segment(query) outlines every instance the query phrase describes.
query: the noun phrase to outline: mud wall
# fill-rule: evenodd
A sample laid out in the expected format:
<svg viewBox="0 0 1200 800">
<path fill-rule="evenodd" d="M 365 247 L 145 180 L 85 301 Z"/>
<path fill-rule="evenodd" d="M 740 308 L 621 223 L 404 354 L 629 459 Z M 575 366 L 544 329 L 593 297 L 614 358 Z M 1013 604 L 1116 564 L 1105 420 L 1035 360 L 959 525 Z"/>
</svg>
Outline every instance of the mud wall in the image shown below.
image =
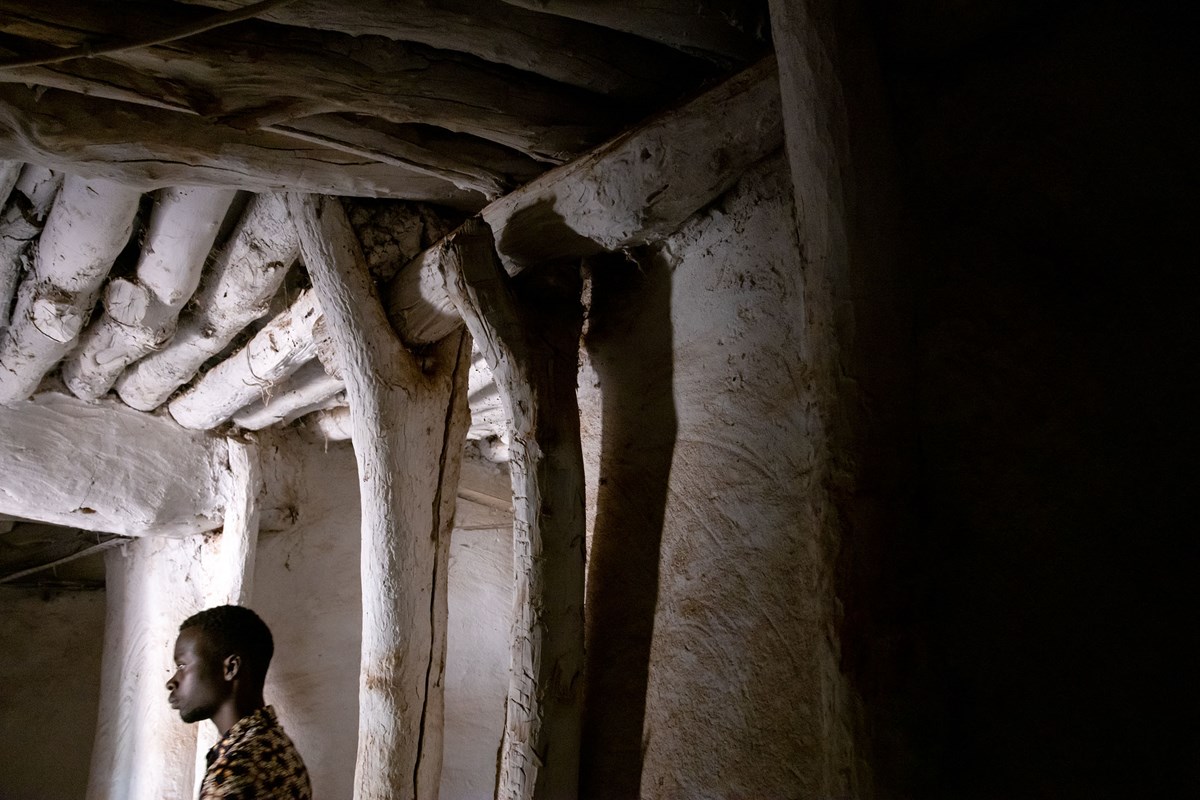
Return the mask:
<svg viewBox="0 0 1200 800">
<path fill-rule="evenodd" d="M 85 796 L 99 699 L 105 611 L 104 591 L 45 591 L 5 587 L 0 590 L 0 684 L 3 696 L 0 708 L 0 797 L 4 800 L 53 800 Z"/>
<path fill-rule="evenodd" d="M 593 265 L 586 365 L 581 378 L 585 449 L 595 504 L 589 577 L 589 686 L 585 740 L 585 794 L 592 797 L 640 796 L 651 798 L 828 796 L 846 793 L 852 751 L 845 682 L 839 673 L 833 590 L 836 524 L 816 446 L 815 382 L 804 358 L 806 306 L 786 162 L 781 157 L 769 159 L 719 202 L 694 218 L 661 246 L 630 260 Z"/>
</svg>

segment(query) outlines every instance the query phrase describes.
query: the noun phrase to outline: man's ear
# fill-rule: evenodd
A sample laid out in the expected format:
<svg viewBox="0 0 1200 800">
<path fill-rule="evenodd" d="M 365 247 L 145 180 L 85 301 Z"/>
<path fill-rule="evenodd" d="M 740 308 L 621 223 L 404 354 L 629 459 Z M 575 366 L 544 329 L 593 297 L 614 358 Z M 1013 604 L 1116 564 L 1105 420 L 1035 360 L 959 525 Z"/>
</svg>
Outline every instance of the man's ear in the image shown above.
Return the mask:
<svg viewBox="0 0 1200 800">
<path fill-rule="evenodd" d="M 226 681 L 231 681 L 237 677 L 240 671 L 241 663 L 240 655 L 233 654 L 226 657 L 223 662 L 223 676 Z"/>
</svg>

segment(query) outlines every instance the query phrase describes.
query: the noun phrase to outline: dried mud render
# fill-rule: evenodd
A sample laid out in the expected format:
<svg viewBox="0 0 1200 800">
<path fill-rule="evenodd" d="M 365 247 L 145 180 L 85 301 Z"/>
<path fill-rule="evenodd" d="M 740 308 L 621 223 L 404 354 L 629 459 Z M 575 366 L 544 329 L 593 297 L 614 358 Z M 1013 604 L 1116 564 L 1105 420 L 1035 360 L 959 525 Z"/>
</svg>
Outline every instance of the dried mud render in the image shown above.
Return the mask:
<svg viewBox="0 0 1200 800">
<path fill-rule="evenodd" d="M 105 592 L 66 592 L 45 598 L 41 589 L 0 588 L 0 684 L 5 687 L 0 709 L 0 797 L 83 797 L 87 786 L 93 731 L 99 706 L 101 657 L 105 614 Z"/>
<path fill-rule="evenodd" d="M 843 690 L 831 630 L 831 514 L 819 483 L 818 451 L 811 443 L 817 430 L 815 387 L 800 356 L 804 346 L 803 274 L 795 240 L 790 181 L 783 158 L 771 158 L 749 175 L 717 205 L 692 219 L 666 241 L 653 268 L 669 269 L 674 396 L 678 429 L 671 462 L 658 569 L 657 603 L 647 679 L 641 795 L 646 798 L 791 797 L 841 793 L 838 775 L 848 759 Z M 585 368 L 580 397 L 585 417 L 596 418 L 604 388 Z M 584 425 L 589 481 L 604 480 L 594 460 L 601 449 L 595 438 L 619 433 Z M 638 502 L 636 482 L 615 490 L 605 481 L 606 502 Z"/>
</svg>

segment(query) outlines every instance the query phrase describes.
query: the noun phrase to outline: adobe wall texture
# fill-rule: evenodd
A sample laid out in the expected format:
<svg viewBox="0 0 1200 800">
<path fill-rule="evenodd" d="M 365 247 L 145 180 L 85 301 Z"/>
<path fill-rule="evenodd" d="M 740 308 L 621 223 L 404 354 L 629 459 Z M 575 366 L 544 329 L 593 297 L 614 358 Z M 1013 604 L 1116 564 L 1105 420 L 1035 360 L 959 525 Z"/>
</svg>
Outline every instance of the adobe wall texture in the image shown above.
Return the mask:
<svg viewBox="0 0 1200 800">
<path fill-rule="evenodd" d="M 639 263 L 594 264 L 585 368 L 581 380 L 585 445 L 596 504 L 589 575 L 589 688 L 585 754 L 585 795 L 660 798 L 836 796 L 848 793 L 853 752 L 846 684 L 839 671 L 833 580 L 838 531 L 832 501 L 824 485 L 814 377 L 807 362 L 805 291 L 785 160 L 770 158 L 713 207 L 697 215 L 659 248 L 638 254 Z M 639 743 L 645 759 L 637 770 Z"/>
<path fill-rule="evenodd" d="M 0 780 L 0 798 L 7 800 L 36 800 L 85 796 L 99 698 L 105 613 L 104 591 L 71 591 L 47 593 L 39 590 L 4 587 L 0 596 L 0 686 L 4 686 L 0 712 Z"/>
</svg>

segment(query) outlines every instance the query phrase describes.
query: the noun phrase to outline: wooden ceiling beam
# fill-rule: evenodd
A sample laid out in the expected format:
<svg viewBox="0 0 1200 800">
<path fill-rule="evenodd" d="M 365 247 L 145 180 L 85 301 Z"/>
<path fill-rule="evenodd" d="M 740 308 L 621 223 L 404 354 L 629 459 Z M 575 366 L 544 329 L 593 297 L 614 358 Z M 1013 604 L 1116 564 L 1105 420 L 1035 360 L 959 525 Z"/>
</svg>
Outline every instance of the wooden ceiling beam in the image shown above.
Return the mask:
<svg viewBox="0 0 1200 800">
<path fill-rule="evenodd" d="M 143 102 L 225 121 L 242 128 L 262 128 L 322 113 L 362 113 L 398 123 L 420 122 L 487 139 L 555 164 L 566 161 L 607 134 L 629 113 L 599 97 L 537 76 L 478 61 L 470 56 L 385 39 L 245 22 L 164 45 L 116 52 L 92 59 L 76 59 L 59 64 L 0 69 L 0 82 L 30 83 L 131 102 Z M 182 7 L 132 0 L 101 6 L 79 0 L 0 0 L 0 32 L 9 34 L 4 46 L 21 56 L 54 55 L 66 41 L 109 38 L 156 25 L 167 26 L 166 9 Z"/>
<path fill-rule="evenodd" d="M 0 403 L 28 398 L 42 379 L 73 347 L 89 318 L 101 288 L 115 260 L 129 240 L 141 196 L 139 191 L 111 181 L 91 181 L 70 175 L 55 200 L 37 245 L 32 267 L 20 285 L 10 326 L 0 333 Z"/>
<path fill-rule="evenodd" d="M 85 402 L 59 392 L 48 392 L 28 400 L 0 406 L 0 465 L 0 513 L 30 520 L 131 536 L 197 534 L 222 525 L 222 476 L 226 471 L 227 449 L 224 440 L 184 430 L 170 419 L 140 413 L 115 402 Z"/>
<path fill-rule="evenodd" d="M 783 146 L 783 131 L 775 59 L 770 57 L 681 107 L 663 114 L 597 148 L 573 162 L 550 171 L 483 209 L 481 215 L 493 230 L 502 262 L 512 276 L 528 267 L 656 242 L 675 231 L 687 218 L 727 191 L 749 167 Z M 419 254 L 394 277 L 384 294 L 389 316 L 403 338 L 412 343 L 436 342 L 462 323 L 444 288 L 441 263 L 444 242 Z"/>
<path fill-rule="evenodd" d="M 329 374 L 323 364 L 316 358 L 307 363 L 261 398 L 245 406 L 234 415 L 233 422 L 238 426 L 252 430 L 258 430 L 279 423 L 284 423 L 317 409 L 327 407 L 327 403 L 335 398 L 341 397 L 340 405 L 344 405 L 344 384 L 341 379 Z"/>
<path fill-rule="evenodd" d="M 10 200 L 0 213 L 0 330 L 8 327 L 16 290 L 29 258 L 28 249 L 41 232 L 45 219 L 62 182 L 62 176 L 42 167 L 26 165 L 19 172 L 18 179 L 5 195 Z M 21 162 L 6 162 L 17 165 Z"/>
<path fill-rule="evenodd" d="M 230 240 L 205 275 L 195 299 L 194 310 L 182 316 L 173 338 L 161 349 L 131 365 L 117 381 L 116 388 L 122 400 L 133 408 L 148 411 L 158 407 L 179 387 L 189 382 L 203 364 L 221 351 L 252 322 L 266 314 L 270 303 L 299 254 L 299 243 L 282 194 L 261 194 L 252 199 Z"/>
<path fill-rule="evenodd" d="M 300 0 L 259 15 L 260 19 L 284 25 L 334 31 L 356 36 L 369 35 L 422 44 L 437 49 L 467 53 L 486 61 L 541 75 L 552 80 L 632 103 L 645 104 L 669 98 L 682 86 L 694 86 L 713 74 L 711 65 L 641 36 L 487 0 Z M 225 10 L 247 7 L 258 0 L 183 0 L 187 3 Z"/>
<path fill-rule="evenodd" d="M 317 350 L 313 329 L 322 312 L 311 289 L 304 291 L 289 307 L 275 317 L 256 333 L 244 347 L 208 371 L 187 390 L 168 404 L 169 412 L 179 424 L 190 429 L 201 430 L 211 429 L 226 421 L 245 406 L 271 392 L 309 361 L 316 358 Z"/>
<path fill-rule="evenodd" d="M 625 0 L 621 3 L 610 0 L 501 0 L 508 5 L 572 19 L 648 38 L 689 53 L 730 63 L 746 62 L 767 50 L 765 40 L 767 21 L 766 4 L 743 0 Z"/>
<path fill-rule="evenodd" d="M 83 399 L 96 399 L 108 392 L 127 365 L 162 347 L 176 331 L 179 314 L 195 292 L 217 236 L 236 194 L 235 190 L 206 187 L 176 187 L 159 193 L 142 246 L 135 279 L 117 278 L 109 281 L 104 291 L 104 313 L 85 330 L 77 348 L 62 364 L 63 380 L 74 395 Z"/>
<path fill-rule="evenodd" d="M 425 201 L 474 210 L 486 203 L 486 196 L 420 171 L 305 142 L 276 133 L 240 129 L 200 117 L 130 103 L 112 102 L 76 93 L 0 84 L 0 155 L 86 177 L 118 181 L 145 191 L 179 185 L 231 187 L 259 192 L 293 189 L 306 192 Z"/>
</svg>

